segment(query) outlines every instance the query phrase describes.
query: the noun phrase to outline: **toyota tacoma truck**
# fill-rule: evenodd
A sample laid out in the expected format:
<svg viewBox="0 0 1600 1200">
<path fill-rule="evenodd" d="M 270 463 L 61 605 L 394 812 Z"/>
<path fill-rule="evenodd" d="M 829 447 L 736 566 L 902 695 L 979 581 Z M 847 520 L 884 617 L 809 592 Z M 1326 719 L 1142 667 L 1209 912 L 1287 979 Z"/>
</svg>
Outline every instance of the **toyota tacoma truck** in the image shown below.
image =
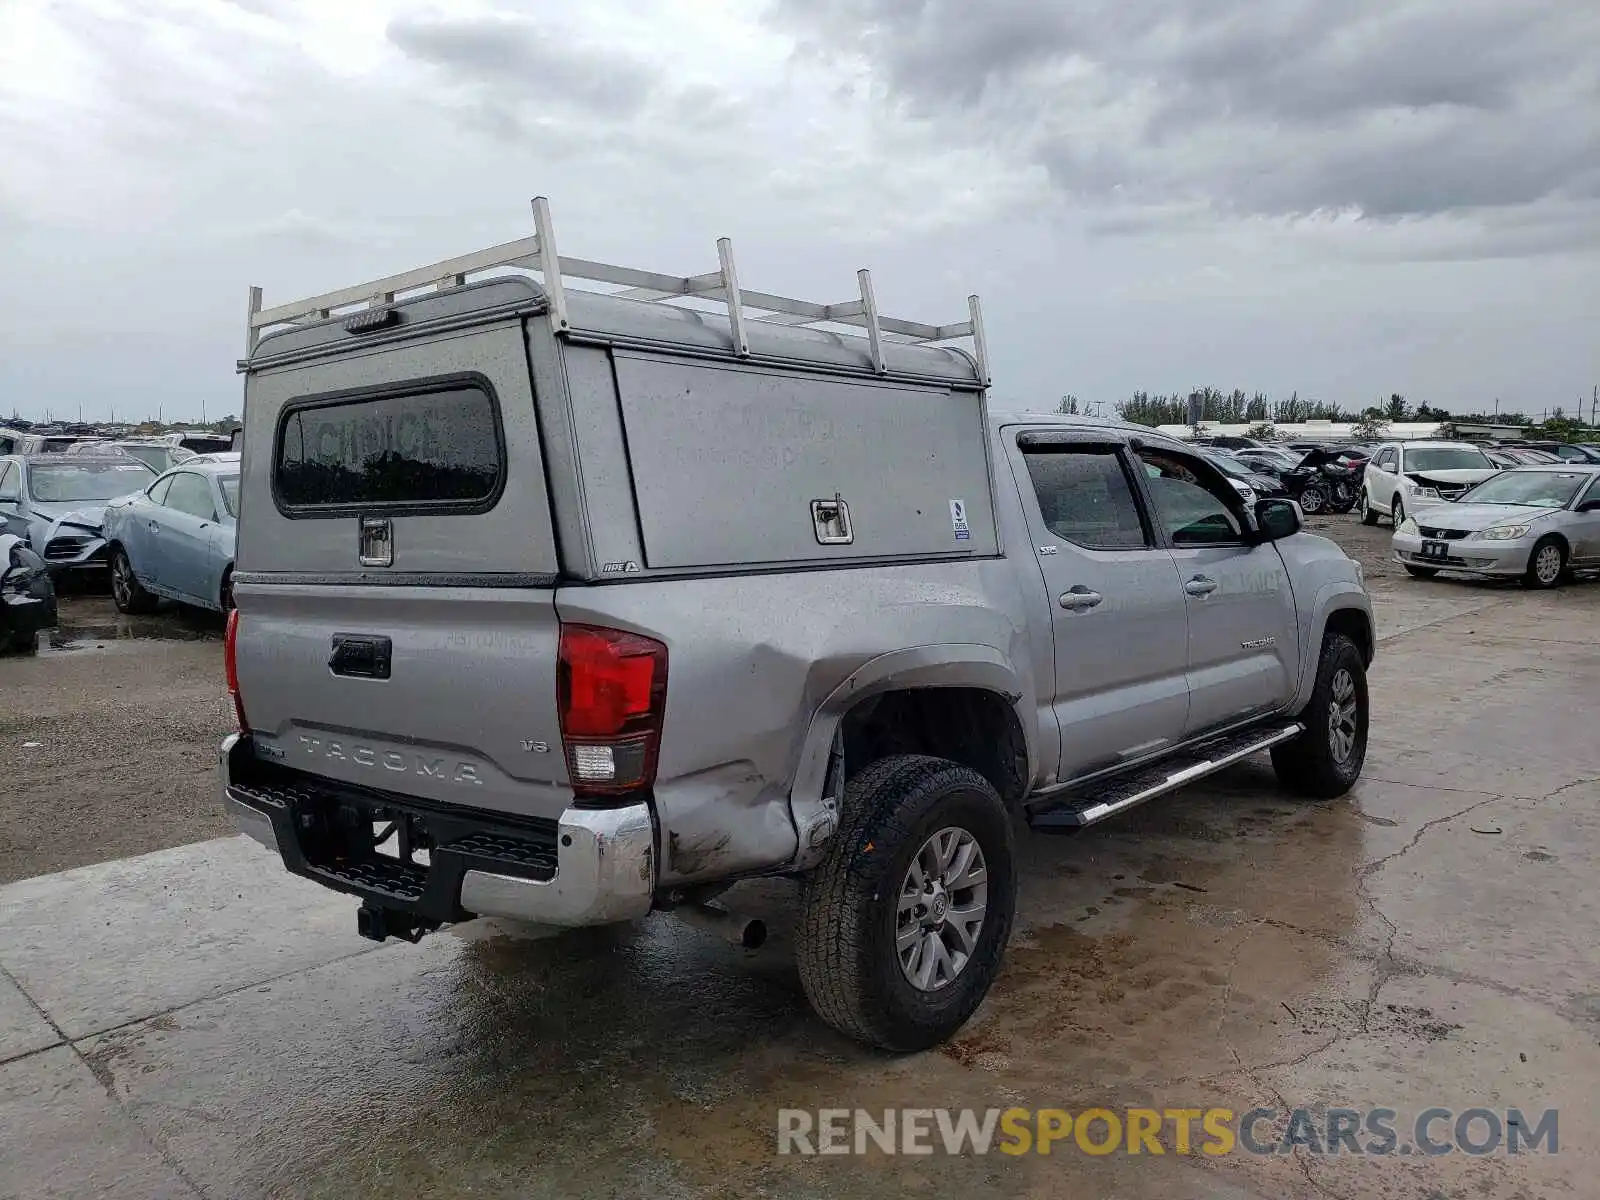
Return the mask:
<svg viewBox="0 0 1600 1200">
<path fill-rule="evenodd" d="M 1116 421 L 990 411 L 981 307 L 944 326 L 880 315 L 866 271 L 850 299 L 824 305 L 741 288 L 726 239 L 715 271 L 685 278 L 559 256 L 542 198 L 530 237 L 398 275 L 269 309 L 250 290 L 241 497 L 225 670 L 239 725 L 220 753 L 224 804 L 292 872 L 355 898 L 362 934 L 410 939 L 482 914 L 556 927 L 631 921 L 659 909 L 704 916 L 734 882 L 766 875 L 798 879 L 797 971 L 817 1014 L 845 1034 L 896 1052 L 944 1040 L 972 1014 L 997 976 L 1014 918 L 1019 833 L 1088 827 L 1261 751 L 1290 792 L 1328 799 L 1352 787 L 1366 753 L 1373 618 L 1359 568 L 1330 541 L 1304 532 L 1292 501 L 1244 499 L 1207 459 L 1178 441 Z"/>
</svg>

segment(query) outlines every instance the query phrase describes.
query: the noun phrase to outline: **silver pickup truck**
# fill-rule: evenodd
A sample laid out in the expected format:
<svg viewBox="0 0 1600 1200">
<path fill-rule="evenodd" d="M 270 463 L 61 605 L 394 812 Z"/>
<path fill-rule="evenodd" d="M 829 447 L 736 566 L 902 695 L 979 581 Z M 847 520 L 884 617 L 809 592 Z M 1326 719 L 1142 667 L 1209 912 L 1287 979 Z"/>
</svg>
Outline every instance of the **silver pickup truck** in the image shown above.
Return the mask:
<svg viewBox="0 0 1600 1200">
<path fill-rule="evenodd" d="M 1361 773 L 1374 628 L 1359 569 L 1331 542 L 1304 532 L 1291 501 L 1245 502 L 1215 467 L 1180 443 L 1120 422 L 989 412 L 981 309 L 943 327 L 879 315 L 864 271 L 855 299 L 823 305 L 740 289 L 726 242 L 717 272 L 681 278 L 557 256 L 546 205 L 536 200 L 534 237 L 276 309 L 251 292 L 240 515 L 225 659 L 240 730 L 222 746 L 222 793 L 237 822 L 295 873 L 357 898 L 364 935 L 409 938 L 480 914 L 560 927 L 627 921 L 660 908 L 738 928 L 711 900 L 741 878 L 787 875 L 800 881 L 796 952 L 804 989 L 824 1021 L 875 1046 L 910 1052 L 946 1038 L 973 1013 L 998 973 L 1014 917 L 1017 830 L 1078 830 L 1263 750 L 1287 789 L 1313 798 L 1342 795 Z M 565 278 L 621 285 L 620 294 L 576 290 Z"/>
</svg>

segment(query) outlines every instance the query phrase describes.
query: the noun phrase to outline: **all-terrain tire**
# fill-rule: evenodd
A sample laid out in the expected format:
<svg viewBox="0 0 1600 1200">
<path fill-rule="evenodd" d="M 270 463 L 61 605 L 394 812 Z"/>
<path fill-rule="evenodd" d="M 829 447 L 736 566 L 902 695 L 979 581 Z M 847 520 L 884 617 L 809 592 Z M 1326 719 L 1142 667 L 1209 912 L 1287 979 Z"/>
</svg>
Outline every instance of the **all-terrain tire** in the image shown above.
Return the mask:
<svg viewBox="0 0 1600 1200">
<path fill-rule="evenodd" d="M 881 1049 L 902 1053 L 924 1050 L 950 1037 L 978 1008 L 998 972 L 1013 922 L 1016 884 L 1012 819 L 996 789 L 977 772 L 943 759 L 917 755 L 894 755 L 873 762 L 847 783 L 841 824 L 822 862 L 802 881 L 802 908 L 795 936 L 799 973 L 804 990 L 817 1015 L 840 1032 Z M 985 864 L 986 912 L 964 965 L 938 990 L 920 990 L 909 978 L 896 942 L 902 888 L 912 864 L 931 838 L 954 828 L 976 840 Z"/>
<path fill-rule="evenodd" d="M 1292 791 L 1314 799 L 1332 799 L 1347 793 L 1360 776 L 1367 747 L 1369 708 L 1365 664 L 1359 647 L 1344 634 L 1330 633 L 1323 640 L 1312 697 L 1300 717 L 1306 728 L 1300 736 L 1272 748 L 1272 762 L 1281 785 Z"/>
</svg>

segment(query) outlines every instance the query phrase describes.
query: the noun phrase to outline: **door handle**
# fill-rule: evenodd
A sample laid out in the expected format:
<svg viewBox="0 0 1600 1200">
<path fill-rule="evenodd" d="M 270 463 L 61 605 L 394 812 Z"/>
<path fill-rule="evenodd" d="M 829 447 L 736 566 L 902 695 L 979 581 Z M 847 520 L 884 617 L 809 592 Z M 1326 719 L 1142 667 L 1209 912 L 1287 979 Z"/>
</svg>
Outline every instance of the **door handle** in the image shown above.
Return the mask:
<svg viewBox="0 0 1600 1200">
<path fill-rule="evenodd" d="M 1197 575 L 1184 584 L 1184 590 L 1189 596 L 1204 597 L 1215 591 L 1218 585 L 1215 581 L 1207 577 Z"/>
<path fill-rule="evenodd" d="M 1104 598 L 1101 594 L 1081 585 L 1077 585 L 1060 595 L 1059 604 L 1065 610 L 1078 612 L 1087 611 L 1099 605 Z"/>
</svg>

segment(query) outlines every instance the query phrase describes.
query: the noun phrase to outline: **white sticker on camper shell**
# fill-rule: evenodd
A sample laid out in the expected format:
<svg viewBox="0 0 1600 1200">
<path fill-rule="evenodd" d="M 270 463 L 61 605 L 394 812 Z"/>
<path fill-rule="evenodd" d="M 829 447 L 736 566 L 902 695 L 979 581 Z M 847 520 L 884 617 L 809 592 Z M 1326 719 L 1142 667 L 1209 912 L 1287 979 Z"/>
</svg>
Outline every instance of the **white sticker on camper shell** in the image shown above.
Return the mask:
<svg viewBox="0 0 1600 1200">
<path fill-rule="evenodd" d="M 964 500 L 951 498 L 949 502 L 950 513 L 952 528 L 955 540 L 970 540 L 970 529 L 967 518 Z"/>
</svg>

